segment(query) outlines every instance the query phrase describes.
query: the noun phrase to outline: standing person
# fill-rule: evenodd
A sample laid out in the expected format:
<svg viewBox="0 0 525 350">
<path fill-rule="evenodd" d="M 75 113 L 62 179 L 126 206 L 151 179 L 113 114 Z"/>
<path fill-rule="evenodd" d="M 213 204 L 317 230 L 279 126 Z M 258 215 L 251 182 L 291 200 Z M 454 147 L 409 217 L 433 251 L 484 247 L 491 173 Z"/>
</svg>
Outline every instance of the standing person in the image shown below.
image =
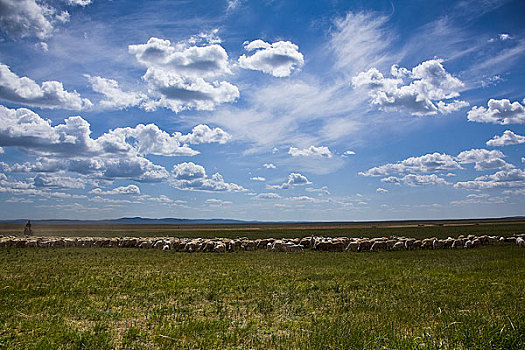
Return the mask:
<svg viewBox="0 0 525 350">
<path fill-rule="evenodd" d="M 26 224 L 24 229 L 24 233 L 25 237 L 28 237 L 32 235 L 31 223 L 29 219 Z"/>
</svg>

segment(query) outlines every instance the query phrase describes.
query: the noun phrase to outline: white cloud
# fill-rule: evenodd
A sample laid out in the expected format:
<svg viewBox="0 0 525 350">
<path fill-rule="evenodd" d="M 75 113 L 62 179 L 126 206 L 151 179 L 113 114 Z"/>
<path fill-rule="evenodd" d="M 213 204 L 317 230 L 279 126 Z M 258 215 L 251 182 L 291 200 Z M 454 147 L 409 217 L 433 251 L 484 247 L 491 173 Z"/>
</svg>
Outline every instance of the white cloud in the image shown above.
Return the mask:
<svg viewBox="0 0 525 350">
<path fill-rule="evenodd" d="M 324 146 L 317 147 L 312 145 L 308 148 L 304 149 L 300 149 L 295 147 L 290 147 L 288 153 L 289 154 L 293 157 L 301 156 L 308 157 L 323 157 L 332 158 L 333 154 L 332 153 L 329 149 L 328 147 Z"/>
<path fill-rule="evenodd" d="M 411 157 L 394 164 L 387 164 L 369 169 L 365 172 L 359 172 L 359 175 L 368 176 L 385 176 L 397 173 L 406 173 L 419 172 L 426 173 L 440 171 L 449 171 L 458 169 L 462 169 L 459 163 L 450 155 L 438 153 L 427 154 L 419 157 Z"/>
<path fill-rule="evenodd" d="M 47 43 L 43 42 L 39 42 L 41 43 L 35 44 L 35 47 L 42 49 L 43 52 L 48 52 L 49 48 Z"/>
<path fill-rule="evenodd" d="M 520 188 L 522 189 L 508 190 L 503 191 L 504 194 L 519 195 L 525 195 L 525 188 Z"/>
<path fill-rule="evenodd" d="M 388 193 L 389 191 L 383 188 L 377 188 L 376 191 L 378 193 Z"/>
<path fill-rule="evenodd" d="M 491 98 L 488 102 L 488 109 L 482 106 L 474 106 L 468 113 L 467 117 L 469 121 L 484 123 L 490 123 L 506 125 L 507 124 L 521 124 L 525 123 L 525 107 L 517 101 L 512 103 L 507 99 L 496 100 Z"/>
<path fill-rule="evenodd" d="M 80 178 L 74 178 L 67 176 L 58 176 L 46 174 L 38 174 L 33 180 L 34 186 L 37 187 L 55 188 L 76 189 L 85 189 L 84 181 Z"/>
<path fill-rule="evenodd" d="M 170 198 L 165 195 L 161 195 L 158 197 L 152 197 L 148 195 L 143 195 L 142 198 L 146 199 L 146 200 L 164 204 L 181 205 L 187 203 L 186 201 L 182 200 L 174 200 Z"/>
<path fill-rule="evenodd" d="M 320 194 L 318 195 L 324 194 L 329 195 L 330 193 L 327 186 L 324 186 L 320 188 L 306 188 L 305 191 L 310 192 L 316 192 Z"/>
<path fill-rule="evenodd" d="M 29 196 L 40 196 L 48 198 L 62 199 L 67 198 L 73 198 L 77 199 L 82 198 L 86 198 L 86 195 L 74 195 L 66 193 L 58 192 L 52 192 L 48 191 L 48 188 L 43 188 L 46 186 L 39 188 L 35 188 L 35 184 L 33 179 L 28 179 L 32 182 L 17 181 L 13 181 L 9 179 L 5 174 L 0 173 L 0 193 L 10 193 L 18 195 Z M 48 187 L 52 188 L 56 188 L 61 187 L 61 184 L 67 187 L 67 180 L 60 183 L 52 184 Z"/>
<path fill-rule="evenodd" d="M 395 65 L 391 67 L 391 73 L 395 78 L 385 78 L 377 68 L 371 68 L 367 71 L 360 73 L 351 79 L 354 88 L 367 88 L 372 104 L 383 110 L 406 110 L 415 115 L 428 115 L 440 113 L 447 114 L 468 106 L 467 102 L 459 100 L 445 101 L 460 96 L 459 91 L 465 85 L 459 79 L 453 76 L 445 70 L 440 59 L 433 59 L 421 63 L 410 71 L 405 68 L 400 68 Z"/>
<path fill-rule="evenodd" d="M 227 0 L 227 11 L 230 12 L 235 10 L 240 6 L 243 1 L 244 0 Z"/>
<path fill-rule="evenodd" d="M 139 92 L 125 92 L 121 90 L 117 81 L 110 79 L 103 78 L 98 76 L 93 77 L 89 75 L 85 75 L 91 84 L 93 91 L 104 95 L 106 98 L 100 101 L 100 105 L 105 108 L 109 108 L 122 109 L 139 105 L 143 101 L 148 97 L 146 95 Z"/>
<path fill-rule="evenodd" d="M 179 156 L 190 156 L 200 153 L 185 145 L 181 145 L 181 141 L 194 143 L 215 142 L 224 143 L 230 136 L 219 128 L 211 129 L 205 125 L 198 125 L 191 134 L 184 135 L 177 133 L 170 135 L 154 124 L 140 124 L 135 127 L 115 128 L 94 139 L 90 137 L 91 131 L 89 122 L 80 117 L 68 117 L 63 124 L 52 126 L 49 120 L 45 120 L 35 113 L 25 108 L 10 109 L 0 105 L 0 146 L 16 147 L 24 152 L 38 157 L 36 163 L 12 164 L 0 164 L 5 171 L 22 172 L 47 172 L 70 171 L 101 178 L 128 178 L 140 181 L 160 181 L 167 178 L 169 174 L 162 166 L 153 164 L 145 155 Z M 228 190 L 241 190 L 235 186 L 221 185 L 220 175 L 214 176 L 218 179 L 207 178 L 205 183 L 212 182 Z"/>
<path fill-rule="evenodd" d="M 503 33 L 499 34 L 499 36 L 500 40 L 504 41 L 509 39 L 511 38 L 509 34 L 505 33 Z"/>
<path fill-rule="evenodd" d="M 446 185 L 450 184 L 445 179 L 441 178 L 435 174 L 426 175 L 412 174 L 408 174 L 403 177 L 397 177 L 391 176 L 380 180 L 385 183 L 390 183 L 399 184 L 402 182 L 406 185 L 413 187 L 417 186 L 428 185 Z"/>
<path fill-rule="evenodd" d="M 466 164 L 475 163 L 475 170 L 482 171 L 492 169 L 514 168 L 514 166 L 504 161 L 503 159 L 505 156 L 502 152 L 497 150 L 475 149 L 471 149 L 471 150 L 460 152 L 456 158 L 461 164 Z"/>
<path fill-rule="evenodd" d="M 169 156 L 192 156 L 200 153 L 192 149 L 186 145 L 181 145 L 180 139 L 181 133 L 175 133 L 171 136 L 166 132 L 162 130 L 155 124 L 149 124 L 147 125 L 139 124 L 135 127 L 116 128 L 104 134 L 96 140 L 104 150 L 115 151 L 133 151 L 142 155 L 151 154 Z"/>
<path fill-rule="evenodd" d="M 140 124 L 133 128 L 129 127 L 112 129 L 95 140 L 90 137 L 91 131 L 89 123 L 80 116 L 65 118 L 65 123 L 52 126 L 50 121 L 42 118 L 37 114 L 28 109 L 23 108 L 17 109 L 10 109 L 0 105 L 0 146 L 15 146 L 27 153 L 39 155 L 51 155 L 65 157 L 98 157 L 110 155 L 142 155 L 149 154 L 170 156 L 193 155 L 200 153 L 184 145 L 180 145 L 177 135 L 171 136 L 154 124 L 144 125 Z"/>
<path fill-rule="evenodd" d="M 516 134 L 510 130 L 505 130 L 502 136 L 495 136 L 490 140 L 485 143 L 489 146 L 495 147 L 511 145 L 517 144 L 521 144 L 525 143 L 525 136 Z"/>
<path fill-rule="evenodd" d="M 251 42 L 244 42 L 244 48 L 248 51 L 256 51 L 250 56 L 242 55 L 238 60 L 240 67 L 245 69 L 256 70 L 278 77 L 287 77 L 295 70 L 299 70 L 304 64 L 304 57 L 299 51 L 298 46 L 288 41 L 279 41 L 271 44 L 259 39 Z"/>
<path fill-rule="evenodd" d="M 68 4 L 72 6 L 77 5 L 84 7 L 91 4 L 93 0 L 67 0 Z"/>
<path fill-rule="evenodd" d="M 392 41 L 391 31 L 386 26 L 388 20 L 388 16 L 382 16 L 375 13 L 357 13 L 349 12 L 346 16 L 335 21 L 329 42 L 329 47 L 334 54 L 336 60 L 335 67 L 338 71 L 352 75 L 368 67 L 379 65 L 387 59 L 392 57 L 385 52 Z"/>
<path fill-rule="evenodd" d="M 299 173 L 290 173 L 288 177 L 288 181 L 280 185 L 267 185 L 268 190 L 269 189 L 287 189 L 291 187 L 291 186 L 302 185 L 311 184 L 311 183 L 307 178 L 307 177 Z"/>
<path fill-rule="evenodd" d="M 297 196 L 295 197 L 291 197 L 285 198 L 285 200 L 290 201 L 302 202 L 311 203 L 326 203 L 329 201 L 326 199 L 322 199 L 314 198 L 307 196 Z"/>
<path fill-rule="evenodd" d="M 260 193 L 253 197 L 253 199 L 258 200 L 274 199 L 278 199 L 282 198 L 281 196 L 275 193 Z"/>
<path fill-rule="evenodd" d="M 15 38 L 22 38 L 35 36 L 40 39 L 44 39 L 50 35 L 53 29 L 52 18 L 55 10 L 44 3 L 38 3 L 34 0 L 0 0 L 0 27 L 2 31 Z"/>
<path fill-rule="evenodd" d="M 177 113 L 181 111 L 190 109 L 205 110 L 212 110 L 219 104 L 235 101 L 239 96 L 239 91 L 237 87 L 225 81 L 219 81 L 218 78 L 231 73 L 228 56 L 224 48 L 216 43 L 208 43 L 203 46 L 190 45 L 199 38 L 193 38 L 187 42 L 180 42 L 172 45 L 171 41 L 151 37 L 146 44 L 129 46 L 129 52 L 135 55 L 137 61 L 145 65 L 148 69 L 142 78 L 149 84 L 149 99 L 142 104 L 143 108 L 149 111 L 153 111 L 160 107 L 168 108 Z M 199 37 L 206 40 L 214 39 L 208 36 Z"/>
<path fill-rule="evenodd" d="M 263 166 L 268 169 L 276 169 L 276 166 L 274 164 L 270 163 L 264 163 Z"/>
<path fill-rule="evenodd" d="M 176 180 L 193 180 L 202 178 L 206 177 L 206 173 L 204 167 L 196 164 L 192 162 L 184 162 L 186 163 L 181 163 L 174 166 L 172 172 Z"/>
<path fill-rule="evenodd" d="M 113 189 L 108 191 L 104 191 L 100 188 L 96 188 L 90 191 L 90 193 L 92 193 L 102 195 L 140 195 L 141 193 L 140 189 L 138 186 L 134 185 L 130 185 L 117 187 Z"/>
<path fill-rule="evenodd" d="M 203 167 L 192 162 L 184 162 L 186 163 L 181 163 L 174 166 L 172 172 L 174 177 L 170 180 L 170 184 L 174 187 L 183 190 L 189 190 L 211 192 L 239 192 L 246 191 L 246 189 L 239 185 L 232 183 L 226 183 L 221 174 L 217 173 L 213 174 L 210 178 L 206 173 L 204 167 Z"/>
<path fill-rule="evenodd" d="M 227 201 L 218 199 L 213 199 L 207 199 L 205 202 L 205 204 L 208 204 L 212 206 L 221 206 L 226 204 L 230 204 L 232 203 L 231 201 Z"/>
<path fill-rule="evenodd" d="M 470 181 L 461 182 L 457 182 L 454 186 L 455 188 L 476 189 L 482 190 L 485 189 L 499 188 L 520 187 L 525 187 L 525 171 L 521 169 L 512 169 L 508 170 L 502 170 L 495 173 L 496 174 L 482 176 Z"/>
<path fill-rule="evenodd" d="M 3 154 L 4 152 L 4 150 L 1 146 L 0 148 L 0 154 Z"/>
<path fill-rule="evenodd" d="M 344 152 L 343 155 L 344 156 L 355 155 L 356 153 L 354 151 L 348 150 Z"/>
<path fill-rule="evenodd" d="M 258 181 L 262 182 L 266 181 L 266 178 L 258 176 L 259 177 L 251 177 L 250 180 L 254 181 Z"/>
<path fill-rule="evenodd" d="M 33 80 L 27 77 L 20 77 L 11 71 L 8 66 L 0 63 L 0 99 L 16 103 L 43 108 L 48 108 L 52 109 L 57 108 L 77 110 L 87 109 L 93 105 L 88 98 L 83 98 L 76 91 L 70 92 L 64 90 L 62 83 L 57 81 L 45 81 L 40 85 Z"/>
<path fill-rule="evenodd" d="M 210 143 L 214 143 L 225 144 L 231 139 L 231 135 L 226 132 L 222 129 L 217 127 L 212 129 L 209 126 L 201 124 L 194 127 L 191 133 L 184 135 L 178 132 L 174 133 L 174 136 L 182 143 L 193 144 Z"/>
</svg>

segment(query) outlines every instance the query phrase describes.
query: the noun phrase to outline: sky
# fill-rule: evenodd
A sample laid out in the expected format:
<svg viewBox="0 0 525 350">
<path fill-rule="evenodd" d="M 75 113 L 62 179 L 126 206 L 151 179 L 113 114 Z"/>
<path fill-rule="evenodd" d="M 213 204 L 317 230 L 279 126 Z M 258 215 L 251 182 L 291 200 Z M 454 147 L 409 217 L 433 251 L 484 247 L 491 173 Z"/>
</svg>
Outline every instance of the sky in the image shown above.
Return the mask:
<svg viewBox="0 0 525 350">
<path fill-rule="evenodd" d="M 0 219 L 105 219 L 135 216 L 154 218 L 222 218 L 271 221 L 347 221 L 499 217 L 525 215 L 525 2 L 497 0 L 428 1 L 156 0 L 0 0 Z"/>
</svg>

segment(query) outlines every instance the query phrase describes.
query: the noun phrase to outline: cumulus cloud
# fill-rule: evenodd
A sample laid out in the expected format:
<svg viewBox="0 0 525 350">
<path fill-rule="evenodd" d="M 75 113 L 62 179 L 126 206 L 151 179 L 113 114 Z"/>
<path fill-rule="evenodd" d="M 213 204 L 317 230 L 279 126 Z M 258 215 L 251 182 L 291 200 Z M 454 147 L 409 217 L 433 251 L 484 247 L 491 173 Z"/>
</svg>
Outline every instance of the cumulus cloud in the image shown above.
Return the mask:
<svg viewBox="0 0 525 350">
<path fill-rule="evenodd" d="M 316 192 L 320 194 L 318 195 L 324 194 L 329 195 L 330 193 L 330 192 L 327 186 L 324 186 L 320 188 L 306 188 L 305 191 L 310 192 Z"/>
<path fill-rule="evenodd" d="M 245 42 L 244 47 L 247 52 L 255 51 L 251 56 L 242 55 L 238 61 L 241 68 L 260 71 L 271 75 L 275 77 L 289 77 L 294 70 L 299 70 L 304 64 L 304 59 L 303 54 L 299 52 L 298 46 L 288 41 L 279 41 L 271 44 L 259 39 L 249 42 Z"/>
<path fill-rule="evenodd" d="M 75 199 L 86 198 L 86 195 L 74 195 L 66 193 L 60 192 L 52 192 L 48 190 L 51 188 L 68 188 L 66 187 L 61 187 L 59 183 L 55 184 L 56 185 L 51 184 L 48 188 L 44 188 L 47 186 L 42 186 L 39 188 L 35 188 L 37 184 L 33 180 L 35 179 L 29 179 L 31 182 L 14 180 L 8 178 L 4 173 L 0 173 L 0 193 L 10 193 L 18 195 L 29 196 L 40 196 L 48 198 L 60 199 L 71 198 Z M 62 182 L 63 184 L 66 182 Z"/>
<path fill-rule="evenodd" d="M 302 202 L 313 203 L 325 203 L 329 201 L 326 199 L 322 199 L 314 198 L 307 196 L 297 196 L 295 197 L 291 197 L 285 198 L 285 200 L 290 201 Z"/>
<path fill-rule="evenodd" d="M 138 92 L 124 92 L 119 86 L 118 82 L 114 80 L 104 78 L 97 76 L 93 77 L 89 75 L 85 75 L 88 79 L 94 91 L 105 96 L 105 99 L 101 100 L 100 105 L 105 108 L 123 109 L 129 107 L 137 106 L 147 98 L 145 94 Z"/>
<path fill-rule="evenodd" d="M 276 169 L 276 166 L 274 164 L 270 163 L 264 163 L 263 166 L 268 169 Z"/>
<path fill-rule="evenodd" d="M 221 174 L 215 173 L 209 178 L 203 166 L 190 162 L 184 162 L 174 166 L 172 172 L 172 179 L 170 179 L 170 184 L 174 187 L 183 190 L 187 190 L 211 192 L 239 192 L 246 191 L 246 189 L 239 185 L 225 182 Z"/>
<path fill-rule="evenodd" d="M 376 191 L 378 193 L 388 193 L 389 191 L 383 188 L 377 188 Z"/>
<path fill-rule="evenodd" d="M 525 107 L 517 101 L 511 103 L 509 99 L 503 99 L 499 100 L 493 99 L 488 100 L 488 108 L 481 106 L 474 106 L 468 113 L 467 117 L 469 121 L 484 123 L 491 123 L 504 125 L 509 124 L 521 124 L 525 123 Z"/>
<path fill-rule="evenodd" d="M 311 184 L 311 183 L 307 178 L 307 177 L 299 173 L 290 173 L 287 181 L 280 185 L 267 185 L 268 190 L 269 189 L 287 189 L 291 187 L 291 186 L 302 185 Z"/>
<path fill-rule="evenodd" d="M 15 38 L 36 37 L 42 40 L 50 36 L 53 29 L 53 17 L 55 10 L 49 6 L 43 3 L 38 3 L 34 0 L 0 0 L 0 27 L 3 32 L 10 36 Z"/>
<path fill-rule="evenodd" d="M 301 156 L 308 157 L 323 157 L 332 158 L 333 155 L 329 148 L 325 146 L 315 147 L 317 146 L 309 146 L 311 147 L 305 149 L 301 149 L 294 147 L 290 147 L 288 153 L 293 157 Z"/>
<path fill-rule="evenodd" d="M 278 199 L 282 198 L 279 194 L 273 193 L 260 193 L 253 197 L 253 199 L 258 200 L 276 199 Z"/>
<path fill-rule="evenodd" d="M 472 189 L 480 190 L 498 188 L 525 187 L 525 171 L 521 169 L 512 169 L 508 170 L 501 170 L 491 175 L 480 176 L 473 180 L 469 181 L 461 182 L 457 182 L 454 186 L 455 188 Z"/>
<path fill-rule="evenodd" d="M 33 180 L 34 186 L 37 187 L 53 188 L 74 189 L 85 189 L 84 181 L 79 178 L 74 178 L 67 176 L 59 176 L 47 174 L 38 174 Z"/>
<path fill-rule="evenodd" d="M 207 199 L 205 202 L 205 204 L 208 204 L 212 206 L 221 206 L 226 204 L 230 204 L 232 203 L 231 201 L 227 201 L 218 199 L 213 199 Z"/>
<path fill-rule="evenodd" d="M 64 157 L 78 156 L 87 157 L 110 155 L 123 155 L 150 154 L 171 156 L 192 155 L 198 154 L 198 152 L 180 143 L 177 135 L 171 136 L 154 124 L 144 125 L 140 124 L 135 127 L 115 128 L 95 139 L 90 138 L 91 131 L 89 123 L 80 116 L 66 118 L 64 124 L 52 126 L 50 121 L 42 118 L 37 114 L 28 109 L 23 108 L 17 109 L 10 109 L 0 105 L 0 146 L 14 146 L 28 153 L 39 155 L 50 155 Z"/>
<path fill-rule="evenodd" d="M 73 5 L 72 6 L 76 5 L 84 7 L 91 4 L 93 0 L 67 0 L 69 5 Z"/>
<path fill-rule="evenodd" d="M 525 143 L 525 136 L 516 134 L 510 130 L 505 130 L 502 136 L 495 136 L 490 140 L 486 142 L 487 146 L 498 147 L 517 144 L 521 144 Z"/>
<path fill-rule="evenodd" d="M 348 156 L 357 154 L 353 151 L 349 150 L 348 150 L 344 152 L 343 155 L 344 156 Z"/>
<path fill-rule="evenodd" d="M 0 99 L 12 102 L 36 107 L 53 109 L 56 108 L 79 110 L 85 109 L 92 106 L 91 100 L 83 98 L 76 91 L 70 92 L 64 90 L 62 83 L 57 81 L 45 81 L 40 85 L 33 80 L 27 77 L 20 77 L 16 74 L 12 72 L 8 66 L 0 63 Z"/>
<path fill-rule="evenodd" d="M 215 143 L 224 144 L 231 140 L 231 135 L 226 132 L 222 129 L 217 127 L 212 129 L 208 126 L 203 124 L 201 124 L 194 127 L 191 133 L 184 135 L 178 132 L 175 132 L 174 135 L 181 143 L 188 144 Z"/>
<path fill-rule="evenodd" d="M 216 43 L 207 43 L 202 46 L 191 45 L 198 39 L 173 44 L 168 40 L 151 37 L 146 44 L 134 45 L 129 45 L 129 52 L 135 55 L 137 61 L 146 66 L 147 70 L 142 79 L 148 83 L 149 100 L 143 102 L 141 106 L 148 111 L 153 111 L 160 107 L 168 108 L 177 113 L 181 111 L 190 109 L 205 110 L 212 110 L 219 104 L 235 101 L 239 96 L 239 91 L 237 87 L 228 82 L 216 80 L 223 76 L 231 73 L 228 56 L 224 48 Z"/>
<path fill-rule="evenodd" d="M 90 124 L 80 116 L 67 118 L 63 124 L 52 126 L 50 121 L 42 118 L 27 108 L 10 109 L 0 105 L 0 147 L 15 147 L 24 152 L 38 157 L 35 163 L 13 164 L 1 164 L 4 171 L 21 172 L 47 172 L 70 171 L 102 178 L 128 178 L 139 181 L 160 181 L 168 178 L 168 173 L 164 167 L 154 164 L 143 156 L 150 155 L 175 156 L 190 156 L 200 153 L 181 142 L 195 143 L 214 142 L 224 143 L 230 136 L 219 128 L 211 129 L 205 125 L 200 125 L 193 129 L 192 133 L 185 135 L 177 132 L 171 135 L 164 131 L 154 124 L 112 129 L 97 138 L 92 138 Z M 219 187 L 221 182 L 218 175 L 215 182 Z M 213 181 L 207 178 L 207 182 Z"/>
<path fill-rule="evenodd" d="M 262 182 L 266 181 L 266 178 L 258 176 L 259 177 L 251 177 L 250 180 L 254 181 L 258 181 Z"/>
<path fill-rule="evenodd" d="M 461 165 L 450 155 L 434 152 L 436 153 L 428 154 L 418 157 L 411 157 L 399 162 L 392 164 L 387 164 L 369 169 L 365 172 L 359 172 L 359 175 L 368 176 L 385 176 L 398 173 L 411 173 L 415 172 L 426 173 L 440 171 L 449 171 L 458 169 L 462 169 Z"/>
<path fill-rule="evenodd" d="M 107 191 L 105 191 L 99 188 L 96 188 L 90 191 L 90 193 L 101 195 L 140 195 L 141 193 L 140 189 L 138 186 L 134 185 L 130 185 L 117 187 L 111 190 Z"/>
<path fill-rule="evenodd" d="M 424 175 L 416 174 L 408 174 L 402 177 L 395 177 L 393 176 L 381 179 L 382 182 L 387 183 L 391 183 L 398 184 L 403 183 L 406 185 L 413 187 L 427 185 L 447 185 L 449 184 L 445 179 L 441 178 L 435 174 Z M 377 192 L 383 192 L 382 190 Z"/>
<path fill-rule="evenodd" d="M 439 113 L 447 114 L 468 106 L 467 102 L 459 100 L 450 100 L 460 95 L 459 91 L 465 85 L 459 79 L 453 76 L 445 70 L 440 59 L 434 59 L 423 62 L 410 70 L 404 68 L 400 68 L 396 65 L 392 66 L 391 71 L 392 78 L 387 78 L 376 68 L 371 68 L 367 71 L 358 74 L 352 78 L 352 84 L 354 88 L 363 88 L 368 90 L 372 105 L 376 106 L 382 110 L 405 110 L 414 115 L 430 115 Z"/>
<path fill-rule="evenodd" d="M 501 152 L 497 150 L 475 149 L 471 149 L 471 150 L 460 152 L 456 158 L 461 164 L 475 163 L 475 170 L 481 171 L 493 169 L 514 168 L 513 165 L 506 162 L 502 159 L 506 156 Z"/>
</svg>

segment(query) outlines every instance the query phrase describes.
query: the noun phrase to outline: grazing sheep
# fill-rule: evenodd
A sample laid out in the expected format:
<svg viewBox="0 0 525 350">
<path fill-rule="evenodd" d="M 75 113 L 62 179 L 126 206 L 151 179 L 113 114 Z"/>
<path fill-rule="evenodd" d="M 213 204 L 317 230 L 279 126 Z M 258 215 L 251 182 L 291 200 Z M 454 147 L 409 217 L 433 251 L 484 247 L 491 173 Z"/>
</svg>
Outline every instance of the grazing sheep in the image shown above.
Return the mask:
<svg viewBox="0 0 525 350">
<path fill-rule="evenodd" d="M 405 243 L 406 242 L 400 241 L 396 243 L 395 243 L 393 247 L 392 248 L 393 251 L 401 251 L 406 249 L 405 247 Z"/>
<path fill-rule="evenodd" d="M 435 238 L 431 238 L 423 239 L 421 242 L 421 249 L 433 249 L 434 243 L 434 242 L 437 238 L 433 237 Z"/>
<path fill-rule="evenodd" d="M 361 252 L 365 251 L 369 251 L 372 246 L 374 242 L 366 238 L 364 239 L 362 239 L 358 240 L 359 248 L 358 246 L 358 251 Z"/>
<path fill-rule="evenodd" d="M 521 238 L 523 237 L 518 237 L 516 240 L 516 244 L 520 247 L 521 247 L 525 248 L 525 239 Z"/>
<path fill-rule="evenodd" d="M 432 248 L 435 249 L 443 249 L 445 245 L 444 241 L 436 239 L 436 240 L 433 241 L 433 245 Z"/>
<path fill-rule="evenodd" d="M 388 242 L 386 241 L 375 241 L 372 245 L 370 249 L 371 252 L 384 251 L 388 250 Z"/>
<path fill-rule="evenodd" d="M 345 250 L 346 246 L 343 240 L 334 240 L 332 241 L 319 241 L 315 244 L 313 249 L 315 250 L 324 251 L 332 251 L 332 252 L 336 251 L 341 252 Z"/>
<path fill-rule="evenodd" d="M 353 241 L 349 243 L 345 250 L 345 251 L 356 252 L 357 252 L 359 248 L 359 243 L 357 241 Z"/>
<path fill-rule="evenodd" d="M 216 244 L 214 248 L 214 252 L 219 253 L 225 253 L 227 249 L 226 250 L 226 245 L 223 243 L 220 242 Z"/>
</svg>

